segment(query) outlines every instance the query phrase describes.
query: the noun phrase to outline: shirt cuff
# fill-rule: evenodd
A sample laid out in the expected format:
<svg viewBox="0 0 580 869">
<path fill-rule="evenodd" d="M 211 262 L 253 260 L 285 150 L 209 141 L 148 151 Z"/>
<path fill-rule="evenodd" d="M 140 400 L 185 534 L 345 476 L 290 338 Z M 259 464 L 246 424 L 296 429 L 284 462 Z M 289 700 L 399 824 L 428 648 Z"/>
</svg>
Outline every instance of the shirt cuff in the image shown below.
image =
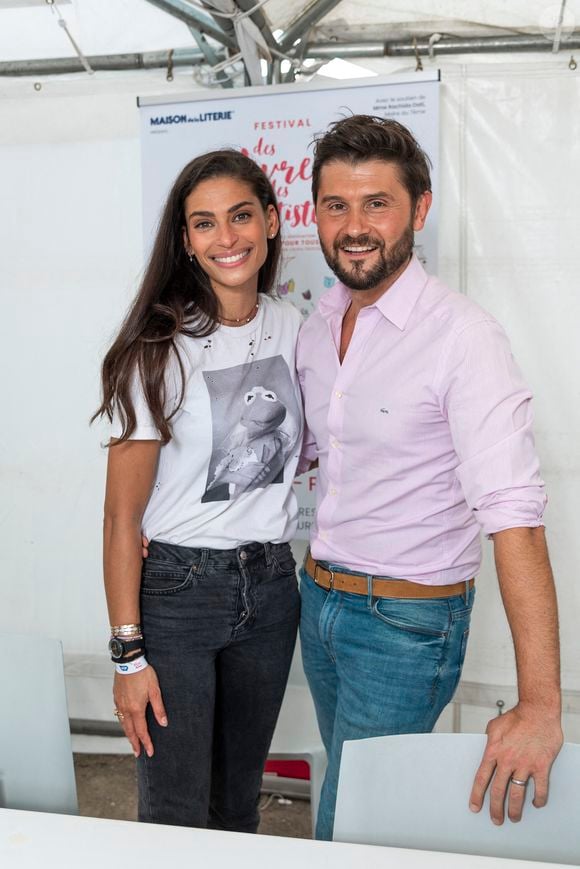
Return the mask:
<svg viewBox="0 0 580 869">
<path fill-rule="evenodd" d="M 474 515 L 481 527 L 484 534 L 488 537 L 495 533 L 515 527 L 540 527 L 544 525 L 543 516 L 547 500 L 544 487 L 539 485 L 496 493 L 479 507 L 474 509 Z"/>
</svg>

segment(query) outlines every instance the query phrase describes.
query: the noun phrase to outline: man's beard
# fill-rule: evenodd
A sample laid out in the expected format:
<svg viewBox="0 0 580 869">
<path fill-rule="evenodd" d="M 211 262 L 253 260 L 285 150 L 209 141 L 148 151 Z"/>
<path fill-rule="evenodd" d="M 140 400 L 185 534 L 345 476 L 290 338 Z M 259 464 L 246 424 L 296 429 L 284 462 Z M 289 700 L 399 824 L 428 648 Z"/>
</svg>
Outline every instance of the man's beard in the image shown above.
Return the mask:
<svg viewBox="0 0 580 869">
<path fill-rule="evenodd" d="M 361 235 L 356 238 L 344 236 L 334 242 L 332 250 L 327 249 L 320 243 L 323 254 L 329 267 L 343 284 L 353 290 L 364 290 L 375 289 L 383 282 L 397 272 L 411 257 L 414 245 L 414 233 L 411 223 L 395 244 L 387 252 L 384 242 L 369 235 Z M 365 269 L 363 261 L 353 260 L 348 269 L 342 266 L 339 259 L 339 251 L 346 246 L 372 246 L 378 249 L 379 257 L 378 262 L 372 267 Z"/>
</svg>

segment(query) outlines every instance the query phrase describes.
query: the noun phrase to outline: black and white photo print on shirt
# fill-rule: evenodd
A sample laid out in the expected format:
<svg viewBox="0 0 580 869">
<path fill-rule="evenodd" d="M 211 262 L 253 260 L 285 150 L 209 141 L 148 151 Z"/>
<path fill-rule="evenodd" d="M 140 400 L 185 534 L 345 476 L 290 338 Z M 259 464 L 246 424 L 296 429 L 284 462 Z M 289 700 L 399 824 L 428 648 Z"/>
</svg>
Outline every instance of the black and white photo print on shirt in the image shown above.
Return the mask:
<svg viewBox="0 0 580 869">
<path fill-rule="evenodd" d="M 203 371 L 203 377 L 210 396 L 212 423 L 212 450 L 203 502 L 231 500 L 244 493 L 283 481 L 284 465 L 297 444 L 300 427 L 300 412 L 287 362 L 279 355 L 216 371 Z"/>
</svg>

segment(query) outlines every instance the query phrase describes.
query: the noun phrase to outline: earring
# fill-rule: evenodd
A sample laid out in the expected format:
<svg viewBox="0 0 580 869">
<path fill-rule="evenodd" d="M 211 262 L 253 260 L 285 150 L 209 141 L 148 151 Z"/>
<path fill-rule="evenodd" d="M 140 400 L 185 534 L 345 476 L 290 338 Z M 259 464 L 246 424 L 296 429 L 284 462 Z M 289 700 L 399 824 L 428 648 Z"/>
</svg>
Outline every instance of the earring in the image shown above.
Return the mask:
<svg viewBox="0 0 580 869">
<path fill-rule="evenodd" d="M 193 262 L 194 256 L 196 255 L 192 254 L 194 253 L 188 252 L 188 256 L 190 263 Z"/>
</svg>

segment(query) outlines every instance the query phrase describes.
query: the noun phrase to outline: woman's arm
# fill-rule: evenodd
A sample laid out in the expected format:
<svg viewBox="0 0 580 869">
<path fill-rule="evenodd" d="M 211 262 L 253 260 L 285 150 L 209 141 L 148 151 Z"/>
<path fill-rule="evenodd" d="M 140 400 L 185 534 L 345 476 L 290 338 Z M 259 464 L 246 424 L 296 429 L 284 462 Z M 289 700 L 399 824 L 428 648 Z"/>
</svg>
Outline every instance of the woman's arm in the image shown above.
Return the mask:
<svg viewBox="0 0 580 869">
<path fill-rule="evenodd" d="M 110 446 L 108 462 L 104 515 L 104 577 L 110 623 L 114 625 L 140 623 L 139 593 L 141 573 L 141 522 L 154 480 L 161 442 L 152 440 L 134 440 Z M 137 757 L 142 745 L 149 756 L 153 755 L 153 746 L 146 726 L 145 711 L 149 701 L 159 725 L 166 726 L 167 720 L 156 675 L 152 667 L 148 665 L 143 671 L 130 674 L 115 673 L 114 698 L 116 706 L 123 716 L 121 723 Z"/>
</svg>

